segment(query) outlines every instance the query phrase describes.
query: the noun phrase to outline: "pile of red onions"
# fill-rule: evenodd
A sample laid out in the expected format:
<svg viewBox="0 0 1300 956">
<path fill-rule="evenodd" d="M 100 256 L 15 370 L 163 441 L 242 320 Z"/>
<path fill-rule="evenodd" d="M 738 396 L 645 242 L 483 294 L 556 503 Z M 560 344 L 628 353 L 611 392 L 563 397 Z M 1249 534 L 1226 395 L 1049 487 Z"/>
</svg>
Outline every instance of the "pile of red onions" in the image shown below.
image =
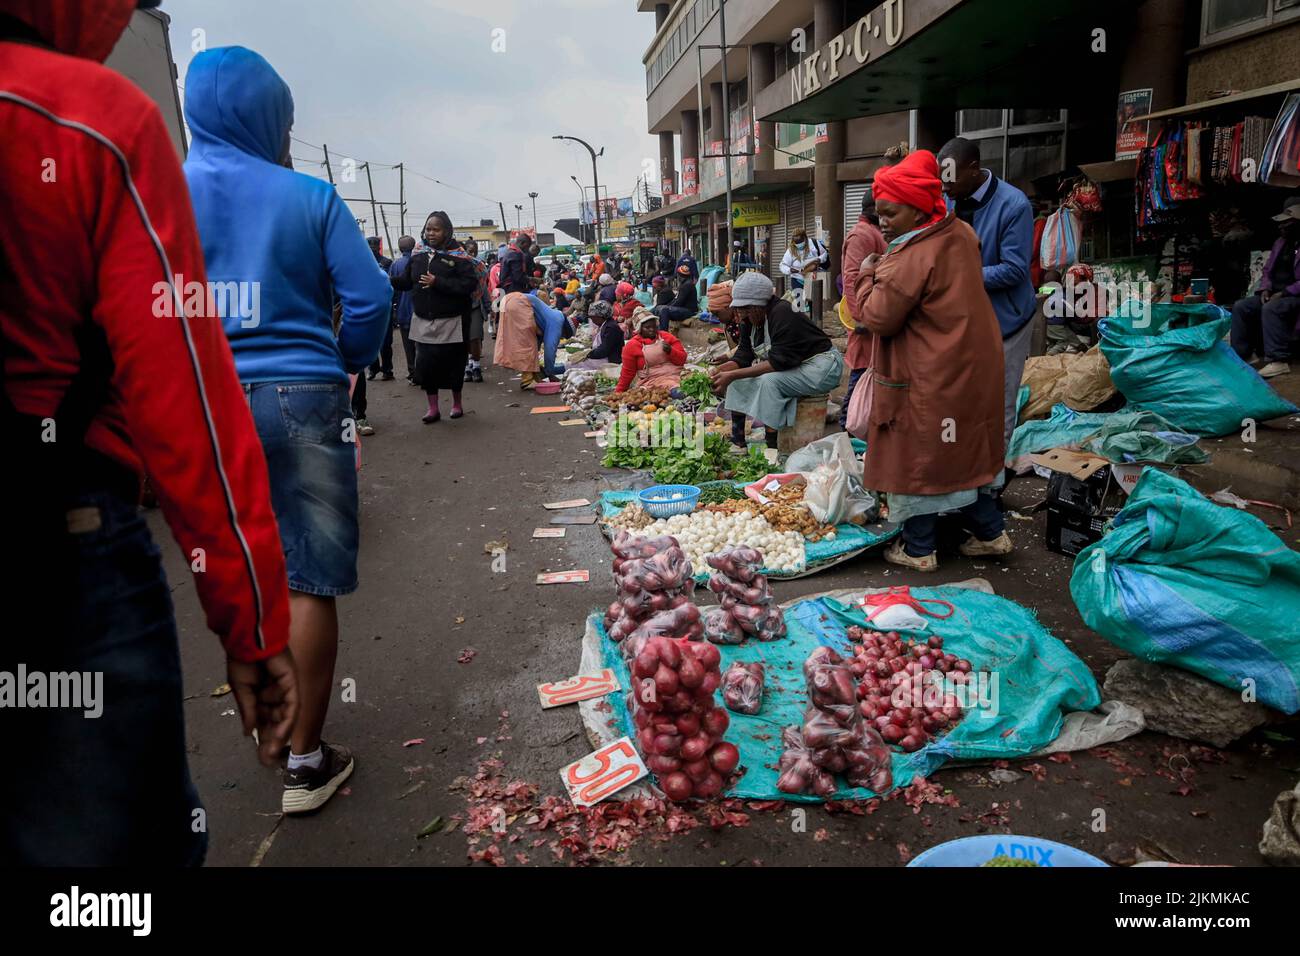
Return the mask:
<svg viewBox="0 0 1300 956">
<path fill-rule="evenodd" d="M 971 678 L 971 663 L 943 650 L 943 638 L 934 635 L 924 642 L 905 641 L 897 632 L 877 632 L 850 626 L 847 636 L 857 643 L 848 665 L 857 679 L 858 708 L 862 717 L 872 725 L 887 743 L 897 745 L 905 752 L 916 751 L 958 723 L 964 716 L 959 701 L 949 685 L 965 684 Z"/>
<path fill-rule="evenodd" d="M 707 561 L 716 571 L 709 580 L 709 589 L 720 596 L 720 607 L 713 609 L 705 616 L 704 633 L 709 641 L 719 644 L 741 644 L 747 635 L 762 641 L 771 641 L 786 636 L 786 627 L 782 610 L 776 603 L 766 577 L 759 572 L 763 564 L 763 556 L 757 549 L 741 546 L 708 556 Z"/>
<path fill-rule="evenodd" d="M 842 773 L 850 786 L 867 788 L 880 794 L 892 787 L 891 752 L 878 733 L 864 721 L 859 710 L 854 675 L 842 657 L 829 647 L 817 647 L 806 660 L 803 668 L 810 700 L 802 727 L 787 727 L 782 734 L 784 749 L 779 765 L 778 789 L 787 793 L 814 793 L 822 797 L 830 797 L 837 790 L 833 774 Z"/>
<path fill-rule="evenodd" d="M 730 724 L 726 709 L 716 706 L 714 694 L 721 682 L 720 652 L 708 642 L 663 637 L 648 637 L 630 664 L 634 685 L 627 698 L 637 730 L 637 741 L 649 769 L 657 775 L 661 787 L 669 800 L 682 801 L 692 798 L 710 799 L 721 795 L 728 777 L 737 769 L 740 756 L 737 747 L 721 739 Z"/>
<path fill-rule="evenodd" d="M 624 655 L 630 659 L 638 652 L 645 636 L 689 637 L 698 641 L 704 635 L 699 608 L 692 601 L 695 585 L 692 566 L 676 540 L 670 536 L 648 539 L 622 532 L 613 542 L 613 575 L 620 597 L 607 608 L 604 624 L 609 635 L 614 642 L 623 642 L 635 633 L 641 638 L 633 650 L 624 645 Z"/>
</svg>

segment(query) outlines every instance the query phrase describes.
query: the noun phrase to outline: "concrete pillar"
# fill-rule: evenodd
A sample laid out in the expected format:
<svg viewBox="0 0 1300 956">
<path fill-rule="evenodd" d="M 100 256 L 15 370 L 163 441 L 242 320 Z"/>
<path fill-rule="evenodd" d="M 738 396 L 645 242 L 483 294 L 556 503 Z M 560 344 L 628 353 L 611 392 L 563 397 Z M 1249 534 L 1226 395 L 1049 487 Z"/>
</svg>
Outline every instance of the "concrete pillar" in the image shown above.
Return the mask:
<svg viewBox="0 0 1300 956">
<path fill-rule="evenodd" d="M 828 236 L 827 246 L 830 256 L 828 291 L 826 305 L 836 303 L 835 281 L 840 272 L 842 247 L 844 237 L 843 188 L 837 177 L 837 168 L 845 154 L 845 133 L 843 121 L 827 122 L 826 142 L 816 143 L 814 176 L 815 212 Z M 823 46 L 843 30 L 843 4 L 837 0 L 816 0 L 814 7 L 814 32 L 819 46 Z M 822 316 L 814 316 L 814 321 L 820 324 Z"/>
<path fill-rule="evenodd" d="M 751 46 L 748 73 L 750 103 L 754 102 L 759 92 L 769 86 L 774 80 L 774 44 L 762 43 Z M 759 150 L 754 159 L 754 170 L 770 170 L 774 169 L 775 124 L 771 122 L 757 122 Z"/>
<path fill-rule="evenodd" d="M 1144 0 L 1135 11 L 1130 41 L 1124 54 L 1120 70 L 1120 91 L 1149 88 L 1153 90 L 1152 110 L 1156 111 L 1180 105 L 1184 102 L 1185 74 L 1182 43 L 1187 5 L 1179 0 Z"/>
<path fill-rule="evenodd" d="M 711 123 L 708 133 L 708 142 L 703 146 L 706 152 L 711 151 L 711 143 L 723 141 L 723 133 L 727 120 L 724 115 L 723 88 L 720 82 L 710 83 L 709 92 Z"/>
<path fill-rule="evenodd" d="M 666 192 L 678 193 L 676 170 L 674 135 L 671 131 L 659 132 L 660 168 L 660 189 L 667 187 Z"/>
<path fill-rule="evenodd" d="M 699 163 L 700 146 L 699 141 L 699 117 L 698 110 L 682 110 L 681 115 L 680 149 L 683 175 L 682 188 L 684 192 L 687 186 L 685 174 L 690 160 L 694 160 L 695 172 L 694 181 L 698 190 L 699 176 L 700 172 Z"/>
<path fill-rule="evenodd" d="M 671 3 L 657 3 L 654 7 L 656 27 L 656 33 L 663 25 L 669 15 L 671 7 Z"/>
</svg>

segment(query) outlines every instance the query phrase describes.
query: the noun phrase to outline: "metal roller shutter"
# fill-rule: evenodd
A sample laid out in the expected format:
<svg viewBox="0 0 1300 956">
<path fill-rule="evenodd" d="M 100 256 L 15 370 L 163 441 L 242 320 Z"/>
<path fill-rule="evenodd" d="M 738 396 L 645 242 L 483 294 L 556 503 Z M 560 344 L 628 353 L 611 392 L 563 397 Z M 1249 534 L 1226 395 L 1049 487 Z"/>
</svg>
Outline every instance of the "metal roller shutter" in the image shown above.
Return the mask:
<svg viewBox="0 0 1300 956">
<path fill-rule="evenodd" d="M 789 213 L 788 204 L 789 196 L 784 196 L 780 200 L 781 220 L 770 227 L 768 266 L 767 275 L 780 286 L 780 280 L 784 278 L 780 270 L 780 264 L 789 242 Z"/>
<path fill-rule="evenodd" d="M 846 183 L 844 192 L 845 198 L 843 219 L 844 223 L 842 236 L 847 236 L 859 219 L 863 200 L 869 188 L 869 183 L 864 182 L 860 183 Z"/>
</svg>

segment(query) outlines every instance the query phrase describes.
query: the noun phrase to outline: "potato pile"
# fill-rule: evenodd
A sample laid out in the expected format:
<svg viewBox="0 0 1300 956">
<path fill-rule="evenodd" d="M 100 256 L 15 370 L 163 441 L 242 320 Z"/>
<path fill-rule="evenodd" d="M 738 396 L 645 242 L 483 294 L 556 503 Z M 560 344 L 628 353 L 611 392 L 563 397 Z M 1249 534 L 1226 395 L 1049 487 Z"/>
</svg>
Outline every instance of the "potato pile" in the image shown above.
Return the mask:
<svg viewBox="0 0 1300 956">
<path fill-rule="evenodd" d="M 652 411 L 665 405 L 671 404 L 670 390 L 662 387 L 649 388 L 641 387 L 635 387 L 621 393 L 614 393 L 604 396 L 603 400 L 612 410 L 622 406 L 634 407 Z M 654 406 L 656 409 L 646 409 L 645 406 Z"/>
</svg>

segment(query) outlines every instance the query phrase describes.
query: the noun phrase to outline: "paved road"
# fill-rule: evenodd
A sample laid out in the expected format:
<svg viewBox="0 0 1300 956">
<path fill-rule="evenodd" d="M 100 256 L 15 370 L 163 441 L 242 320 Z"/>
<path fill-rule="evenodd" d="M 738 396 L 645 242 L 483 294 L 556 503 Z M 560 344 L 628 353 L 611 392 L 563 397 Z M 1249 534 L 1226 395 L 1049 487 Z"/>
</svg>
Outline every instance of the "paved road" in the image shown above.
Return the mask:
<svg viewBox="0 0 1300 956">
<path fill-rule="evenodd" d="M 528 781 L 541 789 L 531 803 L 561 792 L 557 769 L 589 751 L 575 707 L 540 711 L 534 685 L 576 672 L 584 615 L 611 601 L 607 548 L 595 527 L 570 528 L 566 540 L 532 541 L 532 529 L 548 522 L 541 502 L 594 495 L 622 475 L 601 470 L 594 443 L 550 416 L 528 416 L 528 408 L 550 401 L 520 392 L 505 374 L 489 368 L 486 383 L 466 386 L 467 417 L 427 427 L 420 422 L 424 395 L 402 381 L 370 383 L 370 419 L 378 431 L 363 446 L 361 589 L 341 602 L 342 635 L 337 676 L 356 680 L 356 703 L 335 703 L 325 736 L 352 746 L 359 763 L 347 791 L 312 818 L 279 820 L 279 772 L 260 767 L 239 731 L 230 698 L 208 696 L 225 678 L 221 649 L 204 627 L 193 588 L 174 544 L 165 548 L 182 637 L 191 767 L 210 814 L 210 865 L 247 866 L 260 851 L 266 866 L 467 864 L 467 839 L 459 829 L 416 840 L 416 833 L 433 818 L 467 814 L 467 792 L 447 788 L 495 755 L 505 779 Z M 1300 753 L 1295 744 L 1273 749 L 1257 738 L 1222 755 L 1147 733 L 1113 748 L 1108 758 L 1078 753 L 1070 763 L 1043 762 L 1012 784 L 994 784 L 986 767 L 940 771 L 933 779 L 958 806 L 888 801 L 861 815 L 810 810 L 805 832 L 795 832 L 789 810 L 746 811 L 747 826 L 702 827 L 670 837 L 661 829 L 604 858 L 619 863 L 774 864 L 857 863 L 890 865 L 945 839 L 989 830 L 1032 833 L 1126 860 L 1137 846 L 1187 862 L 1256 864 L 1259 831 L 1276 794 L 1294 784 Z M 1121 654 L 1082 626 L 1065 586 L 1071 561 L 1044 551 L 1042 517 L 1008 523 L 1018 552 L 1005 562 L 947 558 L 936 577 L 893 571 L 875 556 L 858 560 L 817 578 L 775 584 L 779 600 L 838 587 L 954 581 L 984 575 L 999 592 L 1030 607 L 1100 675 Z M 541 588 L 533 584 L 537 571 L 591 568 L 592 584 Z M 526 838 L 504 847 L 534 863 L 553 863 L 557 853 Z M 1043 494 L 1041 480 L 1019 482 L 1008 498 L 1027 511 Z M 508 540 L 506 573 L 493 573 L 485 542 Z M 1088 827 L 1098 807 L 1107 810 L 1106 833 Z M 170 540 L 157 513 L 150 518 L 159 541 Z M 457 662 L 467 647 L 475 650 L 470 663 Z"/>
</svg>

